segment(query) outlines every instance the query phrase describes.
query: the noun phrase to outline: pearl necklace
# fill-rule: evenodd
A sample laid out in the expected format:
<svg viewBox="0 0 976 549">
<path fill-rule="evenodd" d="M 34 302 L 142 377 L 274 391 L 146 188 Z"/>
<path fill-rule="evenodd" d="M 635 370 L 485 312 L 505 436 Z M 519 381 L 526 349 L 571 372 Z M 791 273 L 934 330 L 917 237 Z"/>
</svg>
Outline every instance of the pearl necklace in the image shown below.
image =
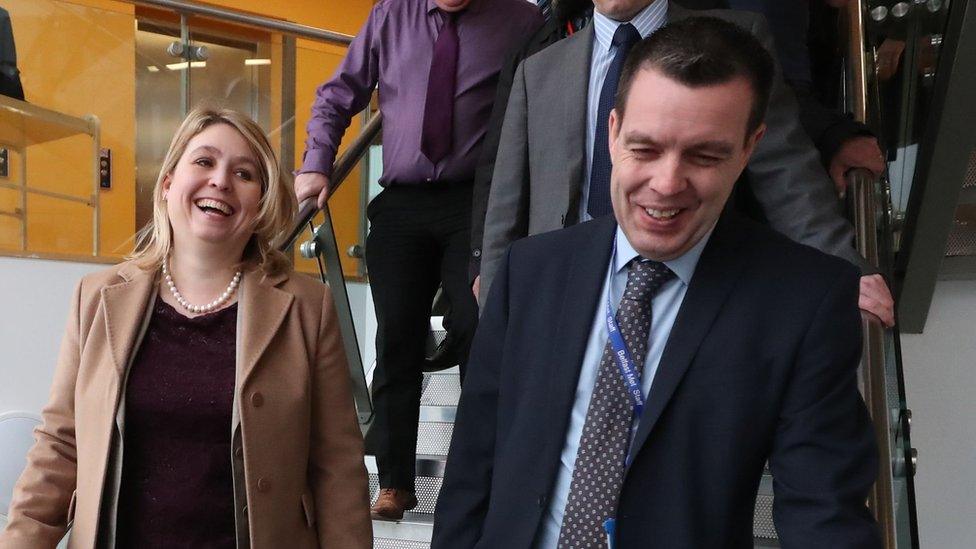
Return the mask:
<svg viewBox="0 0 976 549">
<path fill-rule="evenodd" d="M 172 295 L 181 307 L 193 313 L 200 314 L 209 313 L 217 309 L 227 302 L 234 293 L 239 285 L 242 275 L 242 271 L 237 271 L 225 291 L 217 298 L 208 304 L 204 305 L 193 305 L 188 302 L 177 289 L 168 269 L 168 260 L 164 260 L 162 267 L 162 272 L 166 283 Z"/>
</svg>

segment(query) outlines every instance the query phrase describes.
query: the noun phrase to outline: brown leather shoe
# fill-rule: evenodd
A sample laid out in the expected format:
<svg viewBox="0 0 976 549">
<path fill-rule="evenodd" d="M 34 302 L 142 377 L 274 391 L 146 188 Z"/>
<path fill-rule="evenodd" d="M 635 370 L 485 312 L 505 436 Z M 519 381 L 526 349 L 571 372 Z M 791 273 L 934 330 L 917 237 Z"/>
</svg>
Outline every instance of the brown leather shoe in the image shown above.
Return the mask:
<svg viewBox="0 0 976 549">
<path fill-rule="evenodd" d="M 411 510 L 417 506 L 418 502 L 414 492 L 403 489 L 386 488 L 382 488 L 376 501 L 371 509 L 371 516 L 373 519 L 386 520 L 402 520 L 405 511 Z"/>
</svg>

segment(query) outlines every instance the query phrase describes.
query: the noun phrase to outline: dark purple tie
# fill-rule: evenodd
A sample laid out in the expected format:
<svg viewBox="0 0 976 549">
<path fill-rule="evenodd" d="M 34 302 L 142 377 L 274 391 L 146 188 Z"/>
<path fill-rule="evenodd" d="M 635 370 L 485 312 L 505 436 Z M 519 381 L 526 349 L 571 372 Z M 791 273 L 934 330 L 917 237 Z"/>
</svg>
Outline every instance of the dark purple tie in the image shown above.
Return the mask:
<svg viewBox="0 0 976 549">
<path fill-rule="evenodd" d="M 459 46 L 456 23 L 457 13 L 442 13 L 445 19 L 433 48 L 433 53 L 429 75 L 421 138 L 421 151 L 435 165 L 450 152 L 453 134 L 453 114 Z"/>
</svg>

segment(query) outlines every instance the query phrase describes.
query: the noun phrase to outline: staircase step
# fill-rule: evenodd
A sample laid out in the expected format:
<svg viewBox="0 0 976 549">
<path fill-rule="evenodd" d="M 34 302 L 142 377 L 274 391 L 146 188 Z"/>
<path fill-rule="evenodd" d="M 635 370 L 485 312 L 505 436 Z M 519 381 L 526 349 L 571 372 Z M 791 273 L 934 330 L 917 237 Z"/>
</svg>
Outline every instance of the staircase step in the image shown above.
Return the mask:
<svg viewBox="0 0 976 549">
<path fill-rule="evenodd" d="M 417 456 L 415 488 L 418 504 L 410 515 L 415 517 L 422 516 L 432 517 L 434 512 L 443 477 L 445 462 L 442 456 Z M 375 501 L 379 490 L 379 483 L 375 457 L 367 456 L 365 462 L 368 474 L 370 497 L 371 506 Z"/>
<path fill-rule="evenodd" d="M 760 493 L 757 497 L 755 505 L 753 530 L 754 544 L 757 547 L 779 547 L 778 537 L 775 528 L 772 515 L 773 499 L 773 495 L 764 495 Z"/>
<path fill-rule="evenodd" d="M 456 406 L 460 395 L 460 386 L 458 369 L 456 367 L 438 372 L 427 373 L 424 375 L 423 390 L 421 398 L 421 406 Z"/>
<path fill-rule="evenodd" d="M 417 454 L 430 455 L 447 456 L 449 449 L 454 426 L 453 422 L 427 421 L 421 421 L 418 426 L 418 434 L 416 450 Z"/>
<path fill-rule="evenodd" d="M 428 549 L 433 531 L 433 516 L 407 512 L 401 521 L 373 520 L 374 549 Z"/>
<path fill-rule="evenodd" d="M 452 423 L 455 421 L 457 410 L 457 406 L 430 406 L 422 405 L 420 408 L 419 420 L 423 422 L 447 422 Z"/>
</svg>

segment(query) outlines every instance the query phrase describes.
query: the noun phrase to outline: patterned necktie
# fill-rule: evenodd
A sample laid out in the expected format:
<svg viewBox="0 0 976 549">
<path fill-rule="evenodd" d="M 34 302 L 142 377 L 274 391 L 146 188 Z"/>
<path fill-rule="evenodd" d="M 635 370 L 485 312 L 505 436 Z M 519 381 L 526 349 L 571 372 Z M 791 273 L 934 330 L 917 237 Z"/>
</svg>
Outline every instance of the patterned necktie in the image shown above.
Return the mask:
<svg viewBox="0 0 976 549">
<path fill-rule="evenodd" d="M 629 443 L 634 406 L 621 373 L 613 357 L 613 348 L 608 340 L 600 363 L 597 378 L 588 408 L 571 481 L 570 493 L 565 510 L 558 540 L 558 549 L 600 548 L 607 547 L 603 524 L 606 519 L 615 516 L 618 497 L 623 482 L 624 464 Z M 638 373 L 642 371 L 646 354 L 652 314 L 651 301 L 658 288 L 675 275 L 662 263 L 639 258 L 631 261 L 626 287 L 615 317 L 620 331 L 631 354 L 634 368 Z"/>
<path fill-rule="evenodd" d="M 608 122 L 610 112 L 613 108 L 623 65 L 629 51 L 641 38 L 636 28 L 629 23 L 619 25 L 612 39 L 612 43 L 616 50 L 601 90 L 598 106 L 597 121 L 593 146 L 590 180 L 587 203 L 587 213 L 594 218 L 611 213 L 610 186 L 611 162 L 608 144 Z"/>
<path fill-rule="evenodd" d="M 453 138 L 453 117 L 459 45 L 456 21 L 458 14 L 442 12 L 444 22 L 434 45 L 429 75 L 422 128 L 421 152 L 435 165 L 450 152 Z"/>
</svg>

